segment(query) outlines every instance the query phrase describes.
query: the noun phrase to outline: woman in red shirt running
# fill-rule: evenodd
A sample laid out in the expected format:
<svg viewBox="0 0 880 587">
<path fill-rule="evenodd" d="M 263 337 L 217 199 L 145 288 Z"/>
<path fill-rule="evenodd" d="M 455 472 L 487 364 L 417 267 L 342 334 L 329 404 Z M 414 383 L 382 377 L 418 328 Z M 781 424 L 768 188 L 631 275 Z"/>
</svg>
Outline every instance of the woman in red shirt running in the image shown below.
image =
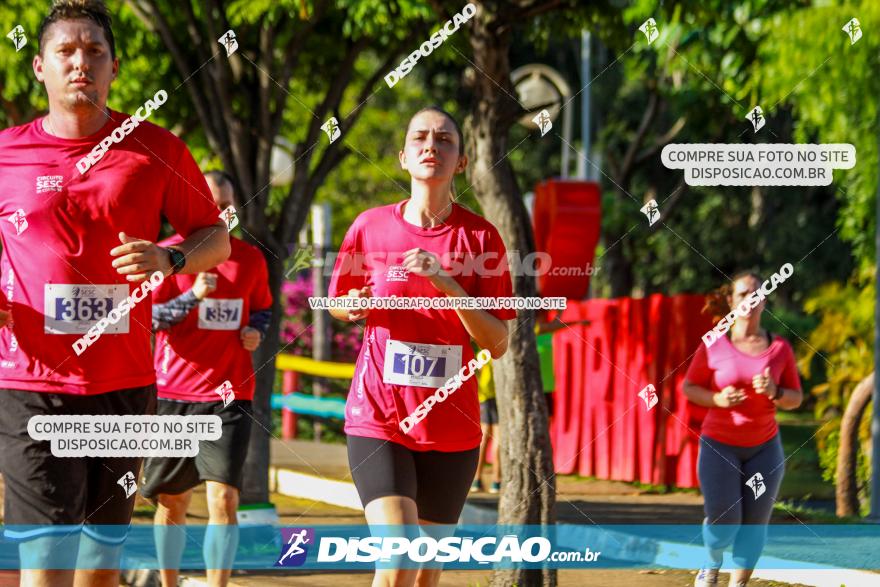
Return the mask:
<svg viewBox="0 0 880 587">
<path fill-rule="evenodd" d="M 738 315 L 728 335 L 722 335 L 709 347 L 700 345 L 688 370 L 683 390 L 690 401 L 710 409 L 702 425 L 698 463 L 698 474 L 704 499 L 703 538 L 708 550 L 708 561 L 696 576 L 695 587 L 717 585 L 724 549 L 732 544 L 735 567 L 730 586 L 743 587 L 748 582 L 766 541 L 766 530 L 784 473 L 784 455 L 775 417 L 777 407 L 789 410 L 798 408 L 803 398 L 792 347 L 786 340 L 761 328 L 760 323 L 765 304 L 764 299 L 744 316 Z M 726 315 L 761 287 L 763 280 L 754 272 L 741 272 L 734 276 L 732 283 L 719 289 L 707 302 L 707 308 L 716 316 Z"/>
<path fill-rule="evenodd" d="M 353 311 L 335 309 L 330 312 L 341 320 L 365 319 L 364 340 L 347 401 L 345 429 L 351 470 L 369 525 L 457 524 L 476 469 L 481 433 L 475 374 L 489 354 L 495 359 L 507 352 L 509 319 L 516 317 L 514 310 L 376 309 Z M 411 194 L 407 200 L 365 211 L 357 217 L 344 239 L 328 290 L 330 296 L 377 297 L 511 297 L 512 289 L 503 242 L 493 224 L 453 201 L 453 178 L 467 167 L 460 128 L 449 114 L 434 106 L 415 113 L 407 127 L 404 149 L 399 154 L 400 166 L 411 175 Z M 438 585 L 440 569 L 377 569 L 372 585 Z M 471 339 L 482 349 L 479 363 L 474 357 Z M 431 396 L 436 400 L 427 411 L 425 401 Z M 448 385 L 457 376 L 462 382 Z"/>
</svg>

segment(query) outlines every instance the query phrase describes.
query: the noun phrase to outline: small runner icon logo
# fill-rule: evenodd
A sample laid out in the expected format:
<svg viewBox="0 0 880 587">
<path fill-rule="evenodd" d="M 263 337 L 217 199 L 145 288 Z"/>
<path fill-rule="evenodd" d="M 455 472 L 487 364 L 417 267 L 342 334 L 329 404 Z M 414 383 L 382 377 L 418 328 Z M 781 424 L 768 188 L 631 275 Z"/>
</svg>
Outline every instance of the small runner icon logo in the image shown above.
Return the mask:
<svg viewBox="0 0 880 587">
<path fill-rule="evenodd" d="M 228 406 L 235 399 L 235 395 L 230 381 L 226 380 L 214 391 L 219 395 L 223 402 L 224 408 Z"/>
<path fill-rule="evenodd" d="M 746 483 L 752 490 L 754 494 L 756 501 L 766 490 L 766 486 L 763 477 L 760 472 L 756 472 Z"/>
<path fill-rule="evenodd" d="M 658 398 L 655 392 L 655 387 L 651 384 L 649 384 L 639 392 L 637 396 L 641 397 L 644 401 L 649 412 L 658 402 Z"/>
<path fill-rule="evenodd" d="M 649 45 L 653 43 L 659 35 L 659 31 L 656 25 L 656 21 L 652 18 L 648 18 L 639 28 L 640 31 L 644 33 L 646 38 Z"/>
<path fill-rule="evenodd" d="M 236 227 L 239 223 L 237 215 L 234 206 L 229 206 L 224 211 L 220 213 L 219 217 L 226 224 L 228 232 Z"/>
<path fill-rule="evenodd" d="M 285 277 L 289 278 L 299 272 L 312 266 L 315 259 L 314 252 L 310 246 L 306 245 L 297 249 L 292 258 L 288 260 L 289 267 L 285 273 Z"/>
<path fill-rule="evenodd" d="M 21 25 L 17 25 L 5 36 L 14 42 L 13 43 L 17 52 L 25 46 L 27 42 L 27 38 L 24 29 Z"/>
<path fill-rule="evenodd" d="M 123 489 L 127 498 L 129 498 L 136 492 L 137 488 L 136 481 L 135 477 L 131 471 L 127 471 L 117 482 Z"/>
<path fill-rule="evenodd" d="M 20 207 L 17 211 L 8 217 L 8 221 L 12 223 L 16 230 L 16 235 L 20 235 L 29 227 L 25 212 Z"/>
<path fill-rule="evenodd" d="M 763 116 L 763 112 L 760 106 L 755 106 L 753 110 L 745 117 L 752 123 L 754 128 L 754 132 L 759 131 L 765 124 L 765 117 Z"/>
<path fill-rule="evenodd" d="M 218 43 L 219 43 L 225 47 L 227 53 L 227 57 L 231 56 L 231 55 L 237 51 L 238 45 L 235 33 L 231 28 L 222 36 L 218 39 Z"/>
<path fill-rule="evenodd" d="M 314 543 L 314 528 L 281 528 L 284 545 L 283 543 L 281 556 L 275 564 L 276 567 L 296 567 L 301 566 L 305 563 L 308 553 L 309 545 Z"/>
<path fill-rule="evenodd" d="M 552 121 L 550 116 L 548 110 L 544 109 L 537 114 L 532 120 L 538 127 L 541 131 L 541 137 L 545 136 L 552 128 Z"/>
<path fill-rule="evenodd" d="M 660 219 L 660 214 L 659 207 L 657 203 L 654 199 L 650 199 L 640 210 L 641 212 L 645 214 L 649 221 L 649 226 L 651 226 Z"/>
<path fill-rule="evenodd" d="M 329 140 L 331 144 L 342 134 L 339 128 L 339 123 L 335 117 L 332 117 L 324 123 L 321 128 L 328 136 Z"/>
<path fill-rule="evenodd" d="M 851 41 L 851 46 L 855 44 L 862 36 L 862 31 L 859 20 L 856 18 L 852 18 L 842 29 L 849 37 Z"/>
</svg>

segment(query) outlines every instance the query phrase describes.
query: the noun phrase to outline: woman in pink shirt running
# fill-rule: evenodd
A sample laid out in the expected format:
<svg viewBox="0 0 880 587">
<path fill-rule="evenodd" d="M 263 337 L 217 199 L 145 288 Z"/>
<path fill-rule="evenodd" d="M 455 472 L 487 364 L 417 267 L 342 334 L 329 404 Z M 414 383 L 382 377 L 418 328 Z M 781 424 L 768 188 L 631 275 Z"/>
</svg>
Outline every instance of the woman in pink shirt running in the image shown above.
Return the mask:
<svg viewBox="0 0 880 587">
<path fill-rule="evenodd" d="M 362 346 L 346 405 L 345 429 L 352 477 L 370 526 L 407 525 L 409 533 L 420 526 L 435 539 L 450 528 L 430 524 L 456 525 L 475 474 L 481 437 L 475 373 L 492 357 L 497 359 L 507 351 L 508 321 L 517 315 L 510 309 L 444 309 L 432 307 L 387 309 L 378 307 L 367 310 L 330 309 L 335 317 L 346 320 L 366 319 Z M 345 235 L 328 289 L 329 296 L 397 298 L 408 303 L 414 298 L 512 297 L 512 286 L 503 243 L 494 225 L 453 201 L 453 177 L 467 166 L 460 129 L 448 113 L 432 106 L 415 113 L 408 125 L 399 164 L 411 177 L 410 196 L 394 204 L 370 209 L 359 215 Z M 440 568 L 377 568 L 373 586 L 438 585 Z M 471 340 L 483 349 L 475 356 Z M 402 566 L 395 561 L 386 566 Z"/>
<path fill-rule="evenodd" d="M 724 549 L 732 543 L 735 568 L 730 585 L 740 587 L 747 584 L 766 541 L 766 530 L 784 473 L 784 455 L 775 417 L 777 408 L 791 410 L 801 405 L 802 393 L 792 348 L 786 340 L 761 328 L 761 316 L 766 302 L 762 298 L 759 304 L 743 316 L 738 315 L 728 333 L 719 337 L 708 348 L 704 343 L 700 345 L 688 370 L 683 390 L 690 401 L 710 409 L 702 425 L 698 463 L 698 474 L 704 499 L 703 537 L 710 557 L 695 579 L 695 587 L 717 585 Z M 707 308 L 716 316 L 724 316 L 761 287 L 763 280 L 754 272 L 741 272 L 709 298 Z"/>
</svg>

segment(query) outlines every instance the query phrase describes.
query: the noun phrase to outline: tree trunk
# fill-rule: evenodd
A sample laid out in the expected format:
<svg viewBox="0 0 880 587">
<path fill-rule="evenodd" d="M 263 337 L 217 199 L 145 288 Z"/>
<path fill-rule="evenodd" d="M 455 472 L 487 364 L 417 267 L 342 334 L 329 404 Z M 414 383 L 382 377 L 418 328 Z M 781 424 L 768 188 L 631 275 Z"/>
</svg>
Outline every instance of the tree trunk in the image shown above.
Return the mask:
<svg viewBox="0 0 880 587">
<path fill-rule="evenodd" d="M 624 240 L 628 237 L 623 234 L 607 234 L 604 239 L 606 249 L 602 257 L 603 261 L 603 266 L 607 271 L 610 288 L 610 298 L 618 298 L 632 295 L 634 284 L 634 277 L 631 259 L 626 253 Z"/>
<path fill-rule="evenodd" d="M 499 504 L 499 524 L 551 525 L 555 523 L 555 482 L 546 405 L 542 390 L 534 330 L 534 311 L 519 312 L 512 326 L 508 353 L 493 364 L 500 415 L 503 490 Z M 518 250 L 523 258 L 535 249 L 527 211 L 508 159 L 508 132 L 521 108 L 512 97 L 515 93 L 510 80 L 509 48 L 511 35 L 508 27 L 488 19 L 497 17 L 483 7 L 475 18 L 470 36 L 476 73 L 473 83 L 474 97 L 470 113 L 466 121 L 466 150 L 472 161 L 467 176 L 488 220 L 497 227 L 509 251 Z M 492 586 L 556 586 L 556 571 L 552 569 L 497 569 L 492 579 Z M 517 296 L 536 296 L 535 278 L 525 275 L 514 275 L 514 291 Z"/>
<path fill-rule="evenodd" d="M 862 417 L 872 397 L 874 385 L 874 372 L 860 382 L 853 392 L 849 400 L 840 424 L 840 433 L 837 459 L 836 512 L 837 516 L 858 516 L 860 508 L 858 497 L 858 487 L 856 473 L 859 442 L 858 433 Z"/>
<path fill-rule="evenodd" d="M 252 403 L 253 417 L 247 454 L 244 466 L 241 504 L 269 503 L 269 491 L 270 439 L 272 435 L 272 424 L 270 398 L 274 387 L 275 373 L 275 359 L 280 347 L 281 286 L 283 275 L 283 261 L 267 254 L 266 259 L 268 267 L 270 288 L 273 298 L 273 315 L 268 332 L 263 342 L 253 354 L 256 385 Z"/>
<path fill-rule="evenodd" d="M 234 57 L 211 58 L 215 46 L 201 39 L 215 39 L 230 26 L 225 3 L 215 2 L 199 11 L 190 0 L 171 6 L 158 0 L 141 0 L 128 3 L 143 24 L 162 39 L 179 74 L 209 144 L 233 179 L 236 194 L 244 200 L 239 213 L 249 241 L 262 250 L 268 264 L 270 287 L 273 297 L 273 316 L 266 339 L 253 354 L 256 388 L 253 403 L 254 419 L 244 472 L 242 504 L 268 502 L 269 435 L 272 431 L 270 399 L 275 377 L 275 356 L 278 352 L 281 315 L 280 290 L 287 244 L 293 242 L 305 222 L 316 190 L 350 151 L 341 140 L 315 153 L 314 146 L 324 139 L 320 126 L 331 114 L 338 117 L 343 135 L 353 128 L 386 72 L 425 30 L 413 25 L 407 37 L 392 45 L 384 45 L 369 37 L 345 35 L 340 39 L 346 51 L 328 56 L 331 61 L 317 71 L 333 71 L 325 86 L 314 88 L 324 96 L 308 121 L 294 152 L 294 176 L 280 212 L 269 215 L 271 151 L 280 132 L 290 96 L 288 89 L 294 73 L 306 78 L 314 71 L 300 64 L 300 57 L 308 54 L 316 36 L 319 43 L 327 36 L 318 25 L 333 21 L 324 16 L 335 7 L 329 0 L 315 1 L 310 13 L 301 3 L 299 16 L 267 19 L 267 11 L 259 11 L 261 21 L 236 26 L 240 39 L 258 37 L 257 43 L 244 48 Z M 356 95 L 344 96 L 355 78 L 360 56 L 370 47 L 384 56 L 384 61 L 370 74 Z M 344 117 L 339 110 L 344 97 L 359 105 Z"/>
</svg>

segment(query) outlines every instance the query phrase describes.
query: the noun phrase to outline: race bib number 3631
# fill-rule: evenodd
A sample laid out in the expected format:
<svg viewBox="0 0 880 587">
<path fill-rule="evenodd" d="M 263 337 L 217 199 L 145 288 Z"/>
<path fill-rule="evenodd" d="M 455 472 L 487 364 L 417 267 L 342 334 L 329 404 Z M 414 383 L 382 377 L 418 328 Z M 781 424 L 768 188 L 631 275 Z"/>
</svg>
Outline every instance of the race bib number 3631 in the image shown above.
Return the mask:
<svg viewBox="0 0 880 587">
<path fill-rule="evenodd" d="M 386 343 L 383 379 L 384 383 L 409 386 L 438 388 L 444 385 L 448 379 L 460 370 L 462 359 L 462 347 L 458 345 L 436 345 L 404 342 L 389 339 Z"/>
<path fill-rule="evenodd" d="M 129 295 L 129 288 L 127 284 L 98 285 L 86 284 L 44 284 L 44 332 L 48 334 L 84 334 L 102 318 L 107 316 L 109 312 Z M 129 315 L 125 314 L 116 324 L 111 324 L 104 330 L 104 334 L 129 333 Z"/>
<path fill-rule="evenodd" d="M 206 298 L 199 303 L 199 319 L 198 326 L 201 329 L 216 330 L 238 330 L 241 324 L 243 305 L 243 299 L 220 299 Z"/>
</svg>

